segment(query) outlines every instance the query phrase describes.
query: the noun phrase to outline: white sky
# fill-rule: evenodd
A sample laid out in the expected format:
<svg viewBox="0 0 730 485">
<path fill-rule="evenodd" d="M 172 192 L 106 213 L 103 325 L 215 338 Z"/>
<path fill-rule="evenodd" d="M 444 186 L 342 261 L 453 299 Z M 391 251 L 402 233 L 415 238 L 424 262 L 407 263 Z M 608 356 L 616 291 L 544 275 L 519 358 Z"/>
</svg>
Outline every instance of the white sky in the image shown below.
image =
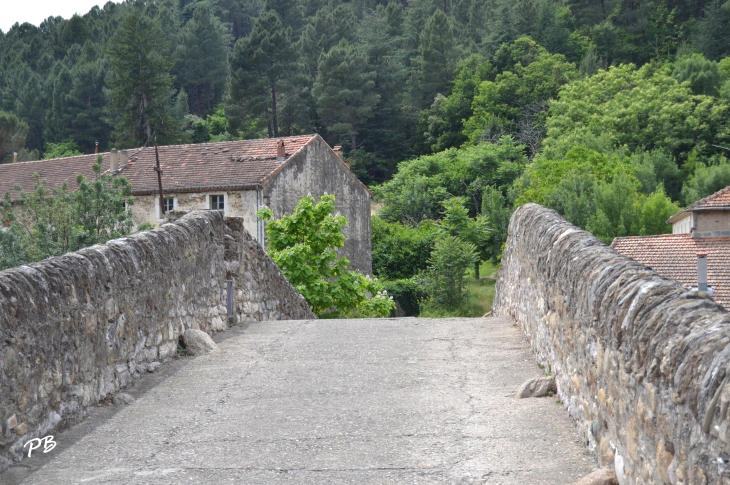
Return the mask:
<svg viewBox="0 0 730 485">
<path fill-rule="evenodd" d="M 10 27 L 16 23 L 28 22 L 37 26 L 44 20 L 50 16 L 60 16 L 66 19 L 71 18 L 75 12 L 81 15 L 87 13 L 90 9 L 96 5 L 103 7 L 107 2 L 107 0 L 0 0 L 0 30 L 7 33 Z M 122 0 L 112 0 L 119 4 Z"/>
</svg>

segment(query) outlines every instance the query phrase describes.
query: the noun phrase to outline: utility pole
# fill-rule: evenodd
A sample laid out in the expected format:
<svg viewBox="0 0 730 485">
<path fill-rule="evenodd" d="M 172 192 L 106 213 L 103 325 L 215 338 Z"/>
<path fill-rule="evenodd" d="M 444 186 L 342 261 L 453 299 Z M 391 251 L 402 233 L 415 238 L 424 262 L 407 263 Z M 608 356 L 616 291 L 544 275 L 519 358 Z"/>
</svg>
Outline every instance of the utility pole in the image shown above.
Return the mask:
<svg viewBox="0 0 730 485">
<path fill-rule="evenodd" d="M 159 201 L 161 214 L 164 215 L 165 213 L 164 202 L 164 198 L 162 184 L 161 179 L 162 171 L 160 167 L 160 163 L 158 149 L 156 140 L 155 136 L 155 147 L 156 165 L 154 169 L 157 173 L 158 178 L 159 194 Z"/>
</svg>

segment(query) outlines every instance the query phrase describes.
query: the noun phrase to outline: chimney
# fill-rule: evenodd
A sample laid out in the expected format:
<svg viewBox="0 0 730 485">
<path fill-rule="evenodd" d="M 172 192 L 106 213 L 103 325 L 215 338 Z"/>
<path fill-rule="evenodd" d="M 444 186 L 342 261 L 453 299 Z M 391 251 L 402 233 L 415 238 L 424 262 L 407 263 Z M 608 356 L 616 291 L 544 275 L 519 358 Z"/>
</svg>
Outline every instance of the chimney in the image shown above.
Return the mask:
<svg viewBox="0 0 730 485">
<path fill-rule="evenodd" d="M 95 152 L 93 153 L 98 154 L 99 145 L 99 141 L 97 141 L 99 140 L 95 141 Z"/>
<path fill-rule="evenodd" d="M 697 262 L 698 284 L 698 291 L 707 292 L 708 290 L 707 265 L 707 252 L 701 252 L 697 254 Z"/>
<path fill-rule="evenodd" d="M 281 163 L 282 162 L 284 162 L 286 158 L 285 145 L 283 140 L 279 140 L 278 142 L 277 140 L 277 161 Z"/>
<path fill-rule="evenodd" d="M 116 148 L 112 148 L 110 151 L 110 171 L 114 171 L 118 169 L 118 154 Z"/>
<path fill-rule="evenodd" d="M 335 153 L 340 159 L 344 161 L 343 156 L 343 150 L 342 146 L 335 146 L 334 145 L 333 150 Z"/>
<path fill-rule="evenodd" d="M 17 157 L 18 153 L 17 152 L 13 152 L 13 163 L 17 163 Z"/>
<path fill-rule="evenodd" d="M 128 163 L 129 159 L 127 150 L 121 150 L 119 153 L 119 166 L 122 167 Z"/>
</svg>

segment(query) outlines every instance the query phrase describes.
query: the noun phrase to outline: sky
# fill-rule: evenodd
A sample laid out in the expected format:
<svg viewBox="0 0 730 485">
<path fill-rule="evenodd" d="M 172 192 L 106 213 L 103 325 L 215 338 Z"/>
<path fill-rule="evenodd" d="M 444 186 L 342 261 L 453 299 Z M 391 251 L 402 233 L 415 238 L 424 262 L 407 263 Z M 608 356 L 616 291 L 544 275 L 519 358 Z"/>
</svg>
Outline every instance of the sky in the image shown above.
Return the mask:
<svg viewBox="0 0 730 485">
<path fill-rule="evenodd" d="M 44 20 L 51 16 L 60 16 L 67 19 L 76 13 L 83 15 L 96 5 L 101 7 L 107 3 L 107 0 L 0 0 L 0 30 L 7 33 L 10 27 L 16 23 L 28 22 L 37 26 Z M 118 4 L 122 0 L 113 0 Z"/>
</svg>

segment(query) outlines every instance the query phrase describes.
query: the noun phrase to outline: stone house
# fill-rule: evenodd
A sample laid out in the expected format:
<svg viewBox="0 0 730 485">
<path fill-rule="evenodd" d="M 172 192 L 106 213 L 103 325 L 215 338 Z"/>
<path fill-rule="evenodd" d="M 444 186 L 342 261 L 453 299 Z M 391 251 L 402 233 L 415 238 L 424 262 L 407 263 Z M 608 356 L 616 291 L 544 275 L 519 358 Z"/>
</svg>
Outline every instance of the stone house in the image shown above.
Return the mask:
<svg viewBox="0 0 730 485">
<path fill-rule="evenodd" d="M 341 253 L 351 261 L 351 267 L 367 274 L 372 272 L 370 211 L 371 193 L 343 161 L 340 147 L 332 148 L 317 134 L 270 139 L 260 139 L 210 143 L 163 146 L 158 147 L 161 168 L 165 211 L 203 209 L 223 211 L 226 216 L 242 217 L 246 230 L 263 245 L 265 241 L 264 223 L 257 220 L 256 213 L 263 206 L 270 206 L 276 217 L 291 213 L 299 200 L 309 194 L 318 197 L 325 193 L 335 194 L 337 211 L 347 218 L 348 224 L 345 228 L 345 246 Z M 164 220 L 160 202 L 154 147 L 102 153 L 102 170 L 126 177 L 131 183 L 134 203 L 130 209 L 136 227 L 145 221 L 159 226 Z M 14 185 L 19 184 L 28 192 L 34 187 L 33 173 L 38 173 L 51 189 L 66 182 L 73 191 L 77 174 L 82 172 L 88 179 L 93 177 L 91 166 L 97 158 L 95 154 L 65 158 L 0 165 L 0 197 L 8 191 L 17 199 Z"/>
<path fill-rule="evenodd" d="M 730 310 L 730 186 L 700 200 L 670 217 L 667 221 L 673 228 L 673 234 L 624 237 L 615 238 L 611 245 L 616 251 L 630 257 L 651 268 L 662 276 L 676 280 L 688 288 L 706 292 L 725 308 Z"/>
</svg>

